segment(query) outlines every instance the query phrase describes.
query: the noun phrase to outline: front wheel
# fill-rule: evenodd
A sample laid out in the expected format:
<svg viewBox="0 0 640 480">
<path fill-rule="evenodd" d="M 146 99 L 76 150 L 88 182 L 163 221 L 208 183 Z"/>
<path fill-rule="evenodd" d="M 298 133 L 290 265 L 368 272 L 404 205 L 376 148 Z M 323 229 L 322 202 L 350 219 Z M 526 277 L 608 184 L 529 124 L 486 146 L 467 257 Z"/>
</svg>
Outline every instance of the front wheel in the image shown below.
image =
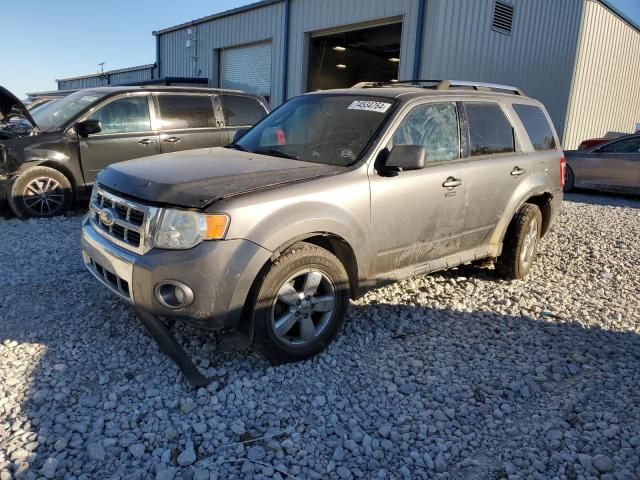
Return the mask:
<svg viewBox="0 0 640 480">
<path fill-rule="evenodd" d="M 348 307 L 350 294 L 348 275 L 339 259 L 325 249 L 312 244 L 302 242 L 294 245 L 281 255 L 271 266 L 262 280 L 258 290 L 254 309 L 255 339 L 258 346 L 268 359 L 277 364 L 304 360 L 321 352 L 331 343 L 342 327 Z"/>
<path fill-rule="evenodd" d="M 54 169 L 47 167 L 33 167 L 23 173 L 13 181 L 8 197 L 9 205 L 14 214 L 19 218 L 47 218 L 61 215 L 70 208 L 72 201 L 72 190 L 70 182 L 65 175 Z"/>
<path fill-rule="evenodd" d="M 533 204 L 525 204 L 518 212 L 509 226 L 504 240 L 503 251 L 496 263 L 496 270 L 504 277 L 508 279 L 523 279 L 528 273 L 535 259 L 541 234 L 542 216 L 539 207 Z"/>
</svg>

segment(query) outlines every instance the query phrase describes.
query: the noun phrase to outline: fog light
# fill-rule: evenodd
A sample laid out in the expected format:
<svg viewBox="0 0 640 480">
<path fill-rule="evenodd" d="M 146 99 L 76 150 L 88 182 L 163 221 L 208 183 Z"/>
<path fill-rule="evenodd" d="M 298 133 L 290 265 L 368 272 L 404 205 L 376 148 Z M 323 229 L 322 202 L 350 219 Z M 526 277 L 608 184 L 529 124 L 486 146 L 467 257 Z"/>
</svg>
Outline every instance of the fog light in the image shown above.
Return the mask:
<svg viewBox="0 0 640 480">
<path fill-rule="evenodd" d="M 194 297 L 193 290 L 183 283 L 175 281 L 165 281 L 155 286 L 155 295 L 159 303 L 166 308 L 171 309 L 177 309 L 187 307 L 193 303 Z"/>
</svg>

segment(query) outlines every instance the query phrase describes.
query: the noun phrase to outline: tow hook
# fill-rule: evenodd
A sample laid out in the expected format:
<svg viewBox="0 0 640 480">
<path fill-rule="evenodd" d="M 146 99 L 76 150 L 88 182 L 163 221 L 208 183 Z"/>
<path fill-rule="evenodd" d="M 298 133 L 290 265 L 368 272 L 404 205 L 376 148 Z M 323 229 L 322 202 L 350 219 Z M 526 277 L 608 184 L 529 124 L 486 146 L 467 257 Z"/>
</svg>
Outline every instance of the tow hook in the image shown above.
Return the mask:
<svg viewBox="0 0 640 480">
<path fill-rule="evenodd" d="M 136 314 L 151 336 L 155 339 L 159 346 L 161 351 L 173 360 L 189 383 L 196 388 L 205 387 L 214 381 L 218 381 L 221 379 L 214 377 L 206 377 L 199 371 L 186 351 L 183 349 L 169 330 L 158 317 L 148 312 L 136 308 Z"/>
</svg>

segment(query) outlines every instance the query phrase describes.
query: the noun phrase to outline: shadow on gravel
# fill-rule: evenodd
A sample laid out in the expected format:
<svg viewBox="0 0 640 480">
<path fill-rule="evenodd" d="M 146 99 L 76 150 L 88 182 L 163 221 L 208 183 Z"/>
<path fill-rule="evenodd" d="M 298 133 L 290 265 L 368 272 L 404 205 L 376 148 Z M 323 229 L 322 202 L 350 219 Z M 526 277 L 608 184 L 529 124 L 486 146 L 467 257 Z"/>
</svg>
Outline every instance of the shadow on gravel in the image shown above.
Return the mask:
<svg viewBox="0 0 640 480">
<path fill-rule="evenodd" d="M 0 380 L 0 470 L 23 473 L 25 478 L 199 478 L 352 478 L 401 478 L 500 479 L 516 473 L 516 478 L 596 478 L 599 472 L 617 472 L 620 478 L 638 478 L 640 438 L 640 335 L 589 328 L 570 320 L 433 309 L 407 305 L 374 304 L 353 306 L 345 331 L 325 353 L 307 362 L 273 368 L 254 353 L 218 354 L 211 334 L 187 347 L 206 373 L 224 375 L 228 381 L 196 391 L 191 390 L 141 327 L 129 307 L 98 294 L 89 276 L 82 273 L 75 295 L 91 294 L 98 301 L 49 318 L 49 325 L 39 325 L 37 314 L 62 293 L 69 294 L 65 285 L 32 298 L 33 302 L 1 320 L 14 329 L 0 328 L 1 358 L 11 367 L 9 375 Z M 180 339 L 183 343 L 199 331 L 187 329 Z M 10 300 L 0 300 L 0 312 L 6 312 Z"/>
<path fill-rule="evenodd" d="M 617 207 L 622 208 L 640 208 L 640 196 L 634 195 L 629 195 L 605 193 L 592 191 L 581 190 L 577 190 L 574 192 L 565 194 L 564 197 L 565 201 L 580 203 L 584 203 L 596 205 Z"/>
</svg>

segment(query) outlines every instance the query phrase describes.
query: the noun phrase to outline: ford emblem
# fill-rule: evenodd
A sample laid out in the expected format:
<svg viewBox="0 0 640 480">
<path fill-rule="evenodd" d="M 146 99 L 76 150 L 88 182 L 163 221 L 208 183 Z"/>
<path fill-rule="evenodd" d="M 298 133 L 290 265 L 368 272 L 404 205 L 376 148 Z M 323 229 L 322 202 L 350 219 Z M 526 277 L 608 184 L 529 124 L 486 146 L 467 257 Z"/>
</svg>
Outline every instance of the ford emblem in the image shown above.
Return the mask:
<svg viewBox="0 0 640 480">
<path fill-rule="evenodd" d="M 102 224 L 107 227 L 110 227 L 114 225 L 117 217 L 115 212 L 113 210 L 109 209 L 105 209 L 100 212 L 99 218 Z"/>
</svg>

